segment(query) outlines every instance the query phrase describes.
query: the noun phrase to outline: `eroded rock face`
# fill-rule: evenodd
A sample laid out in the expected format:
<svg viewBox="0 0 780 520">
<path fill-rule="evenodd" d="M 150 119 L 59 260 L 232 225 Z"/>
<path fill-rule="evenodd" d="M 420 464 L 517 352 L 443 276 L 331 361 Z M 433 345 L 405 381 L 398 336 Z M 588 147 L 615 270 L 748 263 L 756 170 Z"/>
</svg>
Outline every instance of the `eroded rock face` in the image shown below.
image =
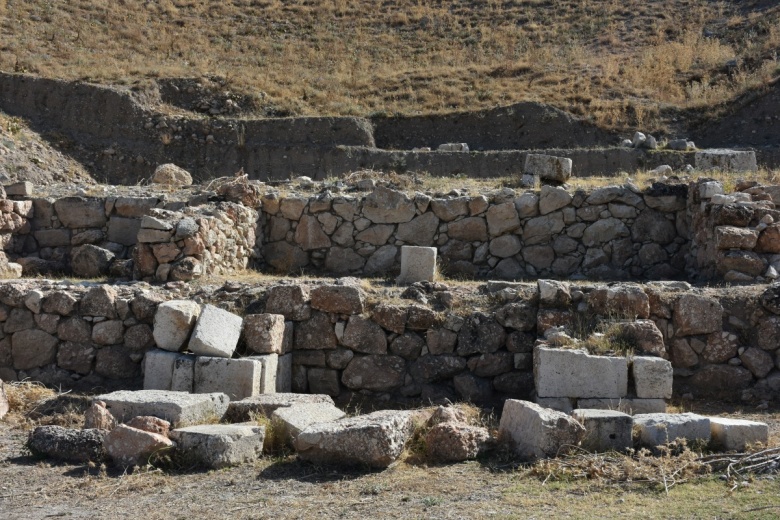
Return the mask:
<svg viewBox="0 0 780 520">
<path fill-rule="evenodd" d="M 30 434 L 27 445 L 34 454 L 71 462 L 83 463 L 88 462 L 100 462 L 106 459 L 107 452 L 104 446 L 104 432 L 97 429 L 70 429 L 52 425 L 36 427 Z"/>
<path fill-rule="evenodd" d="M 433 426 L 426 436 L 427 455 L 435 461 L 448 462 L 457 462 L 475 458 L 486 449 L 490 436 L 486 428 L 455 422 L 445 422 Z"/>
</svg>

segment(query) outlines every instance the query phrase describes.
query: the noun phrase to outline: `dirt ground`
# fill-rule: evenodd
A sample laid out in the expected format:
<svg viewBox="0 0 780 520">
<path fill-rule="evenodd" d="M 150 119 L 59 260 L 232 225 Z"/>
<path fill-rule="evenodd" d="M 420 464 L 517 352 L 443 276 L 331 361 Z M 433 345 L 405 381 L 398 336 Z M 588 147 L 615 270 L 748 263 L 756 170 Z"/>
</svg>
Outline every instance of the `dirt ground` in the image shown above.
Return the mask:
<svg viewBox="0 0 780 520">
<path fill-rule="evenodd" d="M 37 460 L 24 452 L 25 431 L 0 422 L 0 519 L 85 518 L 232 518 L 540 518 L 545 517 L 590 518 L 616 518 L 629 514 L 637 518 L 776 518 L 780 511 L 780 487 L 777 474 L 746 476 L 740 482 L 726 482 L 717 472 L 709 476 L 672 480 L 668 490 L 657 482 L 615 482 L 593 475 L 589 478 L 542 478 L 539 472 L 495 455 L 478 461 L 440 466 L 400 462 L 385 471 L 375 472 L 316 466 L 296 460 L 295 456 L 267 457 L 252 465 L 210 472 L 165 470 L 149 468 L 128 473 L 115 469 Z M 780 407 L 759 411 L 716 403 L 682 403 L 680 410 L 742 417 L 769 422 L 771 431 L 770 445 L 780 446 Z"/>
</svg>

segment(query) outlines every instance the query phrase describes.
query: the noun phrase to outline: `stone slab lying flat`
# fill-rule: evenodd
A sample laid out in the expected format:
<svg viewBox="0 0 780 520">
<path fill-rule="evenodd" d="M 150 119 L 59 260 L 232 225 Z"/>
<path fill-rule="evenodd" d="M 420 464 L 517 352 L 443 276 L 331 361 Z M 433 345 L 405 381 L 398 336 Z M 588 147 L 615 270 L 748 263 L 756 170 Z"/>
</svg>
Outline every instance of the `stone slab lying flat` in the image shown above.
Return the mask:
<svg viewBox="0 0 780 520">
<path fill-rule="evenodd" d="M 218 357 L 198 356 L 195 361 L 194 372 L 193 393 L 199 393 L 223 392 L 232 400 L 238 400 L 260 394 L 263 371 L 263 363 L 255 359 L 246 358 L 238 359 L 229 359 Z"/>
<path fill-rule="evenodd" d="M 545 408 L 527 401 L 509 399 L 505 401 L 499 427 L 499 436 L 509 442 L 512 448 L 517 455 L 526 460 L 535 460 L 540 458 L 553 457 L 560 454 L 570 446 L 577 446 L 585 435 L 585 428 L 573 418 L 562 412 Z"/>
<path fill-rule="evenodd" d="M 300 433 L 294 442 L 294 446 L 300 458 L 317 463 L 352 466 L 365 466 L 375 468 L 385 468 L 398 459 L 413 429 L 413 412 L 386 410 L 355 417 L 351 417 L 335 421 L 311 425 Z"/>
<path fill-rule="evenodd" d="M 197 355 L 230 358 L 235 351 L 242 329 L 242 318 L 229 312 L 212 305 L 207 304 L 202 307 L 188 344 L 188 349 Z"/>
<path fill-rule="evenodd" d="M 639 414 L 662 413 L 666 413 L 666 402 L 662 399 L 641 399 L 629 397 L 620 399 L 579 399 L 576 406 L 581 409 L 596 409 L 615 410 L 632 415 Z"/>
<path fill-rule="evenodd" d="M 636 395 L 638 398 L 649 399 L 671 399 L 672 395 L 673 373 L 672 364 L 668 361 L 658 357 L 644 356 L 635 356 L 632 360 L 632 373 L 635 385 Z"/>
<path fill-rule="evenodd" d="M 343 411 L 331 404 L 325 403 L 315 403 L 313 404 L 295 404 L 289 407 L 282 407 L 273 412 L 271 419 L 274 423 L 278 425 L 284 438 L 292 443 L 303 430 L 312 425 L 319 423 L 334 421 L 341 419 L 346 415 Z"/>
<path fill-rule="evenodd" d="M 713 444 L 728 451 L 739 451 L 744 450 L 747 445 L 756 444 L 761 444 L 765 445 L 768 443 L 769 429 L 767 424 L 761 422 L 746 420 L 717 417 L 710 417 L 711 431 Z"/>
<path fill-rule="evenodd" d="M 638 427 L 640 434 L 640 440 L 643 445 L 654 447 L 675 441 L 677 439 L 685 439 L 689 441 L 702 440 L 709 443 L 711 436 L 710 419 L 693 413 L 672 414 L 663 413 L 634 415 L 634 424 Z"/>
<path fill-rule="evenodd" d="M 275 411 L 280 408 L 292 406 L 296 404 L 325 404 L 334 405 L 334 401 L 330 396 L 323 394 L 278 393 L 274 394 L 263 394 L 244 399 L 237 401 L 230 402 L 227 409 L 226 418 L 233 422 L 243 422 L 251 419 L 250 415 L 260 415 L 270 418 Z"/>
<path fill-rule="evenodd" d="M 620 398 L 627 395 L 628 375 L 628 360 L 624 357 L 593 356 L 582 350 L 551 348 L 538 346 L 534 350 L 534 377 L 538 396 L 543 397 L 606 398 Z"/>
<path fill-rule="evenodd" d="M 177 444 L 177 448 L 184 456 L 186 460 L 194 462 L 205 467 L 214 469 L 238 465 L 256 461 L 262 454 L 265 435 L 265 426 L 237 425 L 218 425 L 200 425 L 176 429 L 171 432 L 170 436 Z"/>
<path fill-rule="evenodd" d="M 215 418 L 220 419 L 224 416 L 229 404 L 229 398 L 225 393 L 192 394 L 181 392 L 157 390 L 150 390 L 128 391 L 124 390 L 101 395 L 95 397 L 93 401 L 103 401 L 107 408 L 118 421 L 125 422 L 137 416 L 154 416 L 165 420 L 174 425 L 181 425 L 206 422 Z"/>
<path fill-rule="evenodd" d="M 632 436 L 633 420 L 630 415 L 618 411 L 593 409 L 577 409 L 571 414 L 586 428 L 586 435 L 581 444 L 582 449 L 592 452 L 602 452 L 615 451 L 622 452 L 632 447 Z"/>
</svg>

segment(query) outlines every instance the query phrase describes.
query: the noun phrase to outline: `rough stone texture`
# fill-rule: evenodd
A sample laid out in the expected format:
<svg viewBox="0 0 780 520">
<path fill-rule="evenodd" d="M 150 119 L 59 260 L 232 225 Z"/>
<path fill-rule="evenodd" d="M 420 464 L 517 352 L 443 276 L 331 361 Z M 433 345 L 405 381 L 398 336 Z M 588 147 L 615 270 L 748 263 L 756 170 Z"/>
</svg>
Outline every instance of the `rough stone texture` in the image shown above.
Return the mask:
<svg viewBox="0 0 780 520">
<path fill-rule="evenodd" d="M 739 366 L 721 365 L 708 365 L 696 371 L 687 381 L 688 386 L 695 397 L 708 397 L 721 398 L 735 395 L 735 393 L 748 388 L 753 381 L 753 376 L 749 370 Z"/>
<path fill-rule="evenodd" d="M 170 422 L 173 426 L 188 424 L 194 424 L 214 419 L 221 419 L 227 410 L 229 399 L 224 393 L 200 394 L 191 394 L 183 392 L 152 390 L 129 391 L 124 390 L 101 395 L 95 397 L 95 401 L 102 401 L 106 403 L 106 408 L 121 422 L 125 422 L 136 416 L 155 416 Z"/>
<path fill-rule="evenodd" d="M 266 304 L 266 313 L 282 314 L 287 320 L 298 321 L 308 320 L 311 316 L 311 307 L 309 306 L 310 296 L 310 291 L 308 286 L 297 285 L 279 285 L 271 287 L 268 292 L 268 298 Z"/>
<path fill-rule="evenodd" d="M 243 422 L 251 420 L 253 414 L 270 418 L 275 411 L 280 408 L 301 404 L 319 404 L 334 405 L 333 399 L 329 395 L 319 394 L 277 393 L 275 394 L 264 394 L 255 396 L 237 401 L 231 401 L 224 417 L 232 422 Z"/>
<path fill-rule="evenodd" d="M 242 330 L 242 318 L 220 308 L 207 304 L 202 307 L 188 344 L 188 349 L 198 355 L 230 358 L 235 350 Z"/>
<path fill-rule="evenodd" d="M 244 317 L 243 324 L 243 333 L 247 348 L 253 352 L 261 354 L 284 354 L 285 317 L 280 314 L 249 314 Z"/>
<path fill-rule="evenodd" d="M 528 154 L 526 157 L 523 172 L 530 175 L 538 176 L 542 179 L 559 183 L 564 183 L 572 176 L 572 160 L 568 158 L 558 157 L 540 154 Z"/>
<path fill-rule="evenodd" d="M 337 338 L 335 334 L 334 329 L 327 314 L 318 312 L 314 312 L 309 320 L 305 321 L 296 327 L 294 335 L 294 350 L 310 350 L 333 349 L 337 348 Z"/>
<path fill-rule="evenodd" d="M 702 440 L 709 443 L 711 435 L 710 419 L 693 413 L 672 414 L 662 413 L 634 415 L 634 422 L 640 433 L 640 442 L 647 446 L 654 447 L 674 441 L 679 438 L 683 438 L 689 441 Z"/>
<path fill-rule="evenodd" d="M 685 294 L 678 299 L 674 305 L 675 336 L 685 336 L 701 334 L 707 334 L 721 330 L 723 307 L 715 298 L 694 294 Z"/>
<path fill-rule="evenodd" d="M 359 288 L 346 285 L 322 285 L 315 288 L 311 291 L 311 304 L 312 308 L 325 312 L 339 314 L 361 314 L 364 310 L 364 302 L 363 293 Z"/>
<path fill-rule="evenodd" d="M 624 452 L 632 447 L 632 436 L 633 420 L 630 415 L 618 411 L 594 409 L 578 409 L 573 411 L 572 416 L 584 426 L 587 433 L 581 444 L 582 449 L 592 452 L 604 452 L 613 451 Z"/>
<path fill-rule="evenodd" d="M 727 451 L 742 451 L 747 447 L 753 445 L 762 445 L 766 446 L 768 442 L 769 431 L 768 424 L 755 421 L 717 417 L 709 417 L 710 422 L 712 441 L 715 446 Z"/>
<path fill-rule="evenodd" d="M 442 422 L 433 426 L 425 436 L 427 455 L 432 461 L 447 462 L 457 462 L 476 458 L 479 454 L 485 450 L 490 439 L 490 435 L 486 428 L 464 424 L 460 422 Z"/>
<path fill-rule="evenodd" d="M 8 398 L 3 381 L 0 378 L 0 420 L 10 411 L 10 406 Z"/>
<path fill-rule="evenodd" d="M 15 332 L 11 338 L 11 347 L 13 362 L 13 367 L 18 370 L 27 370 L 38 367 L 44 366 L 55 361 L 57 351 L 56 347 L 58 342 L 57 338 L 38 329 L 31 329 Z"/>
<path fill-rule="evenodd" d="M 436 248 L 430 247 L 408 246 L 402 246 L 401 251 L 401 274 L 397 279 L 397 283 L 402 284 L 409 284 L 426 281 L 432 282 L 436 275 L 436 262 L 437 252 Z"/>
<path fill-rule="evenodd" d="M 183 455 L 186 460 L 207 468 L 216 469 L 254 462 L 262 455 L 265 436 L 265 426 L 237 425 L 219 425 L 200 425 L 176 429 L 171 432 L 171 438 L 176 442 L 178 451 Z"/>
<path fill-rule="evenodd" d="M 484 241 L 488 239 L 486 223 L 485 219 L 481 217 L 468 217 L 463 219 L 450 223 L 448 227 L 448 236 L 452 239 L 462 240 L 466 242 L 479 241 Z"/>
<path fill-rule="evenodd" d="M 368 354 L 387 354 L 387 336 L 379 325 L 373 321 L 359 316 L 351 316 L 348 322 L 343 335 L 341 339 L 341 343 L 356 352 Z"/>
<path fill-rule="evenodd" d="M 404 377 L 406 370 L 406 362 L 402 357 L 387 355 L 371 355 L 363 357 L 354 357 L 343 373 L 341 380 L 344 385 L 351 389 L 365 389 L 380 392 L 390 391 L 402 385 L 404 381 Z"/>
<path fill-rule="evenodd" d="M 341 393 L 341 389 L 339 379 L 339 371 L 330 369 L 315 367 L 311 367 L 306 370 L 307 378 L 307 383 L 309 390 L 314 393 L 320 393 L 336 397 Z"/>
<path fill-rule="evenodd" d="M 122 424 L 110 431 L 105 438 L 106 451 L 115 464 L 124 467 L 143 465 L 153 460 L 154 457 L 162 454 L 174 446 L 173 442 L 168 438 L 158 434 L 145 431 Z"/>
<path fill-rule="evenodd" d="M 515 230 L 520 227 L 520 221 L 513 201 L 504 203 L 491 205 L 488 209 L 486 215 L 486 219 L 490 236 L 496 237 Z"/>
<path fill-rule="evenodd" d="M 401 223 L 410 221 L 415 215 L 415 207 L 414 202 L 403 193 L 391 190 L 380 186 L 375 189 L 371 194 L 366 197 L 363 206 L 363 215 L 374 223 Z"/>
<path fill-rule="evenodd" d="M 151 433 L 155 433 L 163 436 L 168 437 L 171 426 L 169 422 L 159 418 L 151 416 L 137 416 L 127 422 L 127 426 Z"/>
<path fill-rule="evenodd" d="M 630 322 L 618 322 L 610 326 L 610 330 L 617 329 L 619 336 L 632 344 L 638 353 L 645 353 L 664 358 L 668 357 L 664 341 L 663 335 L 653 320 L 637 320 Z"/>
<path fill-rule="evenodd" d="M 295 240 L 301 247 L 305 251 L 327 248 L 331 246 L 330 238 L 326 235 L 316 217 L 304 215 L 298 224 L 295 234 Z"/>
<path fill-rule="evenodd" d="M 339 420 L 343 418 L 346 414 L 334 405 L 327 403 L 313 403 L 305 404 L 299 403 L 291 406 L 278 408 L 271 415 L 271 419 L 278 428 L 275 432 L 283 436 L 285 443 L 292 444 L 299 434 L 308 427 L 315 424 Z"/>
<path fill-rule="evenodd" d="M 544 185 L 541 190 L 539 201 L 539 212 L 543 215 L 547 215 L 568 205 L 572 200 L 572 196 L 563 188 L 559 187 L 555 187 Z"/>
<path fill-rule="evenodd" d="M 715 237 L 717 248 L 723 250 L 732 249 L 741 249 L 752 250 L 756 245 L 758 238 L 758 231 L 730 226 L 719 226 L 715 228 Z"/>
<path fill-rule="evenodd" d="M 91 244 L 86 244 L 72 250 L 71 258 L 71 269 L 74 275 L 84 278 L 98 278 L 107 275 L 112 261 L 114 260 L 115 256 L 111 251 Z"/>
<path fill-rule="evenodd" d="M 754 151 L 740 151 L 725 149 L 709 149 L 695 152 L 695 166 L 697 170 L 719 170 L 729 172 L 753 172 L 757 171 L 756 155 Z"/>
<path fill-rule="evenodd" d="M 33 454 L 44 456 L 75 463 L 100 462 L 106 459 L 107 453 L 104 447 L 104 431 L 93 429 L 71 429 L 53 425 L 37 426 L 29 435 L 27 446 Z"/>
<path fill-rule="evenodd" d="M 748 347 L 739 357 L 745 367 L 752 372 L 755 377 L 759 379 L 766 377 L 771 372 L 774 367 L 774 361 L 772 355 L 764 350 L 754 347 Z"/>
<path fill-rule="evenodd" d="M 534 348 L 534 373 L 537 395 L 541 397 L 611 398 L 620 398 L 626 396 L 628 380 L 628 362 L 626 358 L 620 357 L 592 356 L 581 350 L 569 350 L 541 347 Z M 600 374 L 597 378 L 592 374 Z"/>
<path fill-rule="evenodd" d="M 371 319 L 388 331 L 400 334 L 404 334 L 407 318 L 407 309 L 398 306 L 385 304 L 379 304 L 373 309 Z"/>
<path fill-rule="evenodd" d="M 221 392 L 227 394 L 230 400 L 238 400 L 253 396 L 261 393 L 261 385 L 263 374 L 263 362 L 249 358 L 235 359 L 229 359 L 214 357 L 198 356 L 195 361 L 194 376 L 194 393 L 209 394 L 215 392 Z"/>
<path fill-rule="evenodd" d="M 534 403 L 512 399 L 505 400 L 499 427 L 499 437 L 510 443 L 515 453 L 520 457 L 526 460 L 532 460 L 560 455 L 579 444 L 586 434 L 585 428 L 574 419 L 561 412 L 544 408 Z"/>
<path fill-rule="evenodd" d="M 632 373 L 637 397 L 641 399 L 671 399 L 672 395 L 673 371 L 671 363 L 663 359 L 655 357 L 637 356 L 632 359 Z"/>
<path fill-rule="evenodd" d="M 385 468 L 395 461 L 400 455 L 413 427 L 413 413 L 408 411 L 393 411 L 387 410 L 336 421 L 311 425 L 299 434 L 294 444 L 300 458 L 311 462 L 325 464 L 366 466 L 374 468 Z"/>
<path fill-rule="evenodd" d="M 588 296 L 588 304 L 594 313 L 604 316 L 615 317 L 621 317 L 633 319 L 647 319 L 650 315 L 650 309 L 649 298 L 640 286 L 633 284 L 622 284 L 611 287 L 599 287 L 590 292 Z"/>
<path fill-rule="evenodd" d="M 396 234 L 397 239 L 401 240 L 409 244 L 420 246 L 431 246 L 433 243 L 434 236 L 440 222 L 434 213 L 427 212 L 406 223 L 399 224 Z"/>
<path fill-rule="evenodd" d="M 93 402 L 84 414 L 84 429 L 88 429 L 111 430 L 117 425 L 117 421 L 113 416 L 106 408 L 105 403 L 97 401 L 99 402 Z"/>
<path fill-rule="evenodd" d="M 181 356 L 176 353 L 158 349 L 154 349 L 146 352 L 144 359 L 144 381 L 143 388 L 146 390 L 171 390 L 175 361 Z"/>
<path fill-rule="evenodd" d="M 189 172 L 171 163 L 159 165 L 156 169 L 152 177 L 152 183 L 174 186 L 187 186 L 192 184 L 193 180 Z"/>
<path fill-rule="evenodd" d="M 580 399 L 576 402 L 579 409 L 592 409 L 615 410 L 626 413 L 630 415 L 638 414 L 659 413 L 666 413 L 666 403 L 664 399 L 651 399 L 624 398 L 620 399 Z"/>
</svg>

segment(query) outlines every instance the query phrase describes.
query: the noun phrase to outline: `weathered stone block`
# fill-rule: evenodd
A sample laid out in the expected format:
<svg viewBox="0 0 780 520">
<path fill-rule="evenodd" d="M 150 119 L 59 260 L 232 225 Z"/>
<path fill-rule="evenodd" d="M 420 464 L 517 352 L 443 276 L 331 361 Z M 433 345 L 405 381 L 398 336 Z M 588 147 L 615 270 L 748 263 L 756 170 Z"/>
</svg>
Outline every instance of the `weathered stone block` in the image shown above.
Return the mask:
<svg viewBox="0 0 780 520">
<path fill-rule="evenodd" d="M 544 408 L 534 403 L 512 399 L 505 400 L 499 427 L 499 436 L 510 444 L 516 454 L 526 460 L 532 460 L 560 455 L 565 452 L 567 446 L 577 446 L 584 437 L 586 432 L 584 427 L 574 419 L 559 411 Z"/>
<path fill-rule="evenodd" d="M 360 316 L 351 316 L 348 322 L 343 335 L 341 339 L 341 343 L 355 351 L 368 354 L 387 354 L 387 337 L 382 329 L 378 324 L 371 320 L 366 319 Z"/>
<path fill-rule="evenodd" d="M 106 223 L 106 218 L 104 204 L 103 200 L 95 198 L 69 197 L 65 197 L 55 201 L 54 206 L 58 217 L 65 227 L 72 229 L 81 228 L 102 228 Z"/>
<path fill-rule="evenodd" d="M 433 247 L 402 246 L 401 251 L 401 273 L 397 280 L 398 284 L 409 284 L 422 281 L 432 282 L 436 275 L 436 265 L 437 249 Z"/>
<path fill-rule="evenodd" d="M 614 451 L 623 452 L 632 447 L 632 436 L 633 420 L 631 416 L 618 411 L 593 409 L 576 409 L 572 414 L 585 428 L 587 433 L 581 444 L 582 449 L 592 452 L 601 452 Z"/>
<path fill-rule="evenodd" d="M 528 154 L 526 157 L 523 172 L 529 175 L 539 176 L 542 179 L 560 183 L 564 183 L 571 177 L 572 171 L 572 159 L 540 154 Z"/>
<path fill-rule="evenodd" d="M 108 453 L 115 464 L 124 467 L 130 467 L 138 465 L 143 465 L 149 462 L 151 458 L 173 447 L 173 442 L 162 435 L 134 428 L 124 424 L 120 424 L 105 436 L 105 446 Z"/>
<path fill-rule="evenodd" d="M 159 304 L 155 313 L 153 335 L 158 348 L 175 352 L 182 349 L 201 311 L 200 305 L 193 301 L 187 300 L 173 300 Z"/>
<path fill-rule="evenodd" d="M 208 468 L 216 469 L 254 462 L 262 455 L 265 436 L 265 426 L 216 424 L 218 425 L 200 425 L 176 429 L 171 432 L 170 436 L 177 444 L 177 449 L 187 460 Z"/>
<path fill-rule="evenodd" d="M 206 304 L 202 308 L 188 344 L 189 350 L 198 355 L 212 356 L 229 358 L 235 350 L 242 330 L 242 318 L 220 308 Z"/>
<path fill-rule="evenodd" d="M 695 167 L 699 170 L 719 170 L 733 172 L 753 172 L 757 171 L 757 165 L 755 151 L 740 151 L 725 149 L 709 149 L 695 152 Z"/>
<path fill-rule="evenodd" d="M 534 373 L 537 395 L 541 397 L 612 398 L 621 398 L 627 394 L 628 371 L 628 360 L 622 357 L 592 356 L 581 350 L 570 350 L 541 347 L 534 348 Z"/>
<path fill-rule="evenodd" d="M 334 405 L 333 399 L 329 395 L 319 394 L 277 393 L 275 394 L 263 394 L 240 400 L 230 402 L 227 412 L 225 415 L 226 419 L 235 422 L 240 422 L 249 421 L 252 415 L 263 416 L 269 418 L 272 416 L 273 412 L 280 408 L 292 406 L 298 404 L 325 404 Z"/>
<path fill-rule="evenodd" d="M 127 246 L 134 246 L 137 242 L 137 235 L 141 228 L 141 220 L 137 218 L 127 218 L 114 216 L 109 219 L 108 226 L 108 240 L 117 243 Z"/>
<path fill-rule="evenodd" d="M 253 396 L 261 393 L 261 385 L 263 373 L 263 362 L 249 358 L 235 359 L 229 359 L 213 357 L 198 356 L 195 361 L 194 384 L 194 393 L 203 393 L 222 392 L 228 395 L 231 400 L 235 400 Z"/>
<path fill-rule="evenodd" d="M 696 294 L 684 294 L 675 302 L 674 309 L 675 336 L 683 336 L 703 334 L 707 334 L 720 331 L 722 327 L 722 318 L 723 308 L 719 302 L 714 298 Z"/>
<path fill-rule="evenodd" d="M 271 416 L 271 420 L 279 426 L 278 432 L 282 435 L 286 442 L 291 444 L 297 438 L 300 433 L 308 427 L 315 424 L 339 420 L 347 415 L 334 405 L 326 403 L 312 403 L 310 404 L 297 404 L 287 407 L 282 407 L 275 410 Z"/>
<path fill-rule="evenodd" d="M 253 352 L 260 354 L 269 354 L 273 353 L 280 354 L 284 354 L 285 317 L 280 314 L 252 314 L 244 316 L 244 337 L 247 348 Z"/>
<path fill-rule="evenodd" d="M 107 455 L 104 445 L 104 432 L 96 429 L 71 429 L 53 425 L 37 426 L 30 434 L 27 445 L 32 453 L 66 461 L 79 463 L 94 462 L 100 462 L 106 459 Z"/>
<path fill-rule="evenodd" d="M 308 320 L 311 316 L 311 308 L 309 304 L 310 298 L 310 291 L 307 286 L 297 285 L 278 285 L 270 288 L 268 292 L 268 298 L 266 304 L 266 313 L 280 314 L 284 316 L 287 320 L 298 321 Z"/>
<path fill-rule="evenodd" d="M 581 409 L 594 409 L 615 410 L 626 413 L 630 415 L 656 413 L 666 413 L 666 402 L 662 399 L 640 399 L 631 397 L 619 399 L 579 399 L 576 406 Z"/>
<path fill-rule="evenodd" d="M 144 381 L 143 388 L 146 390 L 171 390 L 171 386 L 174 368 L 174 363 L 180 354 L 158 349 L 154 349 L 145 353 L 144 362 Z"/>
<path fill-rule="evenodd" d="M 634 424 L 639 428 L 641 444 L 653 447 L 673 442 L 680 437 L 688 441 L 703 440 L 709 443 L 711 436 L 710 419 L 693 413 L 674 414 L 660 413 L 653 414 L 634 414 Z"/>
<path fill-rule="evenodd" d="M 358 287 L 347 285 L 322 285 L 315 288 L 311 291 L 311 304 L 312 308 L 325 312 L 339 314 L 361 314 L 364 310 L 364 300 L 363 293 Z"/>
<path fill-rule="evenodd" d="M 94 401 L 102 401 L 106 403 L 106 407 L 118 421 L 125 422 L 137 416 L 154 416 L 168 421 L 173 425 L 192 424 L 222 418 L 226 412 L 229 402 L 228 396 L 223 393 L 199 394 L 191 394 L 182 392 L 155 390 L 128 391 L 124 390 L 101 395 L 95 397 Z"/>
<path fill-rule="evenodd" d="M 670 399 L 672 395 L 673 371 L 672 365 L 669 361 L 656 357 L 637 356 L 632 359 L 632 373 L 635 384 L 636 396 L 641 399 Z"/>
<path fill-rule="evenodd" d="M 196 356 L 188 355 L 179 355 L 174 362 L 170 390 L 173 391 L 192 393 L 194 388 L 194 375 Z"/>
<path fill-rule="evenodd" d="M 728 451 L 743 451 L 747 446 L 759 444 L 764 445 L 768 444 L 769 429 L 767 424 L 761 422 L 746 420 L 717 417 L 710 417 L 711 432 L 713 444 L 716 446 Z"/>
</svg>

